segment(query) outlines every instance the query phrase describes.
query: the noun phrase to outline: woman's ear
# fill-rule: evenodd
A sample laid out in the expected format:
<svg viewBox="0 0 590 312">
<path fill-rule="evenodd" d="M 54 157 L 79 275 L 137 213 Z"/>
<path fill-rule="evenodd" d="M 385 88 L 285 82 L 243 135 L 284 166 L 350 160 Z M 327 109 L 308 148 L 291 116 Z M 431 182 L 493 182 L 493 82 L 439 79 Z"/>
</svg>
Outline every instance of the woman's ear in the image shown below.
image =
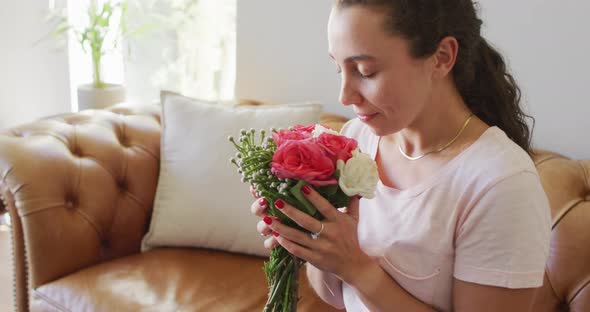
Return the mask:
<svg viewBox="0 0 590 312">
<path fill-rule="evenodd" d="M 446 77 L 452 70 L 455 64 L 458 53 L 459 46 L 458 42 L 455 38 L 451 36 L 447 36 L 440 41 L 436 51 L 432 56 L 434 63 L 433 73 L 434 77 L 440 79 Z"/>
</svg>

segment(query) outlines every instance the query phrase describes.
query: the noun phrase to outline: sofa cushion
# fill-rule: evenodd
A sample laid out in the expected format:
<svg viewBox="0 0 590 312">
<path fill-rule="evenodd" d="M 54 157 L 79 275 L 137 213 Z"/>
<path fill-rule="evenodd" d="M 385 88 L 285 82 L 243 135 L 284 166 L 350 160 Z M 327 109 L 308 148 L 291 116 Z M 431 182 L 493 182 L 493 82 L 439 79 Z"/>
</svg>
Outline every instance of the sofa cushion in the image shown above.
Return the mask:
<svg viewBox="0 0 590 312">
<path fill-rule="evenodd" d="M 37 288 L 33 291 L 32 311 L 122 311 L 121 306 L 126 311 L 261 311 L 267 299 L 267 287 L 262 268 L 264 258 L 202 249 L 154 249 L 147 252 L 111 261 L 83 270 Z M 304 271 L 301 271 L 299 311 L 337 311 L 321 301 L 309 286 Z"/>
<path fill-rule="evenodd" d="M 254 200 L 250 194 L 248 186 L 240 181 L 241 175 L 237 173 L 237 168 L 228 161 L 238 152 L 227 139 L 230 134 L 238 138 L 241 129 L 258 128 L 256 129 L 285 128 L 297 124 L 312 124 L 318 122 L 322 109 L 320 104 L 278 105 L 270 105 L 258 107 L 218 105 L 186 97 L 176 94 L 164 92 L 162 96 L 162 109 L 161 166 L 153 212 L 149 232 L 145 235 L 142 246 L 143 250 L 161 246 L 192 247 L 201 247 L 257 255 L 268 255 L 268 251 L 263 247 L 263 239 L 256 230 L 256 223 L 260 220 L 250 212 L 250 206 Z"/>
</svg>

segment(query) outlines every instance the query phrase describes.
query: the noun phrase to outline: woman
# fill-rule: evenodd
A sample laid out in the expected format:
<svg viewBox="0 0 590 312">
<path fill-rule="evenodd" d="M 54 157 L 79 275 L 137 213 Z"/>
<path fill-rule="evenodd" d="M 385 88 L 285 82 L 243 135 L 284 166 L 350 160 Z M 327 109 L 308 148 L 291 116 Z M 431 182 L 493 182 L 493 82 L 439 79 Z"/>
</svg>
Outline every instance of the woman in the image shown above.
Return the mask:
<svg viewBox="0 0 590 312">
<path fill-rule="evenodd" d="M 305 189 L 306 196 L 327 217 L 322 223 L 281 202 L 284 213 L 309 231 L 321 233 L 317 239 L 266 217 L 257 226 L 262 235 L 273 234 L 264 243 L 268 249 L 281 245 L 297 256 L 308 261 L 308 277 L 312 286 L 322 299 L 335 307 L 358 311 L 530 311 L 536 287 L 542 286 L 550 232 L 549 205 L 530 157 L 530 133 L 525 122 L 526 116 L 519 107 L 520 92 L 501 57 L 480 35 L 481 22 L 471 0 L 338 0 L 333 7 L 328 24 L 329 53 L 341 72 L 341 103 L 351 107 L 359 117 L 345 124 L 342 133 L 358 140 L 361 150 L 371 154 L 377 162 L 381 179 L 374 200 L 354 199 L 345 212 L 338 211 L 311 189 Z M 260 198 L 252 206 L 253 212 L 263 217 L 268 203 Z"/>
</svg>

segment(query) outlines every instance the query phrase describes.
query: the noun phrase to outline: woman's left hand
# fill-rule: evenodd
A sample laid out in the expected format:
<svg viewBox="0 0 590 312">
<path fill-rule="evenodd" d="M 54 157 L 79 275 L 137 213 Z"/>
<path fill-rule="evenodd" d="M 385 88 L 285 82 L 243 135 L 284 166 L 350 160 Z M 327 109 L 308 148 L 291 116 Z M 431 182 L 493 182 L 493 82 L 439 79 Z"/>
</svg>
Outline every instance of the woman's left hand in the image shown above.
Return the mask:
<svg viewBox="0 0 590 312">
<path fill-rule="evenodd" d="M 332 273 L 345 281 L 351 278 L 367 264 L 372 262 L 371 258 L 363 252 L 359 245 L 357 233 L 359 214 L 359 198 L 355 196 L 351 200 L 349 206 L 342 212 L 337 209 L 311 187 L 305 186 L 301 189 L 306 198 L 321 212 L 325 219 L 321 222 L 283 201 L 275 201 L 275 206 L 280 209 L 287 216 L 299 225 L 313 233 L 321 232 L 315 240 L 310 234 L 298 230 L 273 220 L 269 227 L 278 234 L 276 238 L 279 244 L 292 254 L 308 262 L 320 270 Z"/>
</svg>

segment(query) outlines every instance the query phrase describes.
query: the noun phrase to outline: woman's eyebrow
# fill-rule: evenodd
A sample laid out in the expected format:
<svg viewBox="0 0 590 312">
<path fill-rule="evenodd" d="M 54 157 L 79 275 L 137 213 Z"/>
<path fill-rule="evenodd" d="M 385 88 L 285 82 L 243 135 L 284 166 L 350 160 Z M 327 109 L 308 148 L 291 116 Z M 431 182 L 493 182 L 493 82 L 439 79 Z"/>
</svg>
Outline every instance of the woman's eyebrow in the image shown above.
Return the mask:
<svg viewBox="0 0 590 312">
<path fill-rule="evenodd" d="M 358 54 L 360 55 L 356 55 L 348 57 L 343 61 L 346 63 L 351 62 L 370 61 L 374 61 L 375 59 L 375 57 L 365 54 Z M 333 60 L 334 58 L 331 53 L 329 55 Z"/>
</svg>

